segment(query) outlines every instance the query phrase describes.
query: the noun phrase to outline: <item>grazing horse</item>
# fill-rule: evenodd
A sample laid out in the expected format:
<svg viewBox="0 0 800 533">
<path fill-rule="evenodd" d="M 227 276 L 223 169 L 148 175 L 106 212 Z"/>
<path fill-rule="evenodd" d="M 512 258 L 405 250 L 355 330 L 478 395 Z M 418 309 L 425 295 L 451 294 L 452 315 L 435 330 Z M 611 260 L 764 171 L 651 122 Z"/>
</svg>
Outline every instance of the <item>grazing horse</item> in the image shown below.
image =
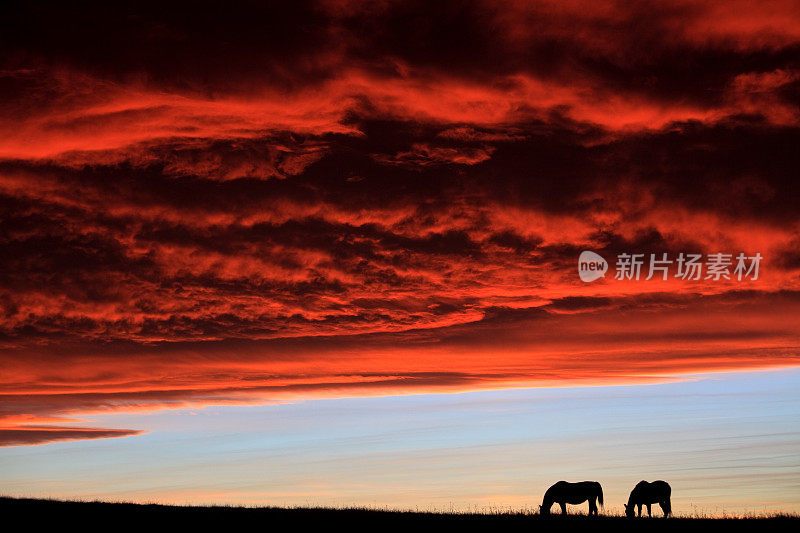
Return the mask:
<svg viewBox="0 0 800 533">
<path fill-rule="evenodd" d="M 586 481 L 574 483 L 563 481 L 559 481 L 553 485 L 545 492 L 542 505 L 540 508 L 540 515 L 549 515 L 551 506 L 555 503 L 559 504 L 563 515 L 567 514 L 566 504 L 580 504 L 586 501 L 589 503 L 589 515 L 598 515 L 598 509 L 596 501 L 603 505 L 603 495 L 600 483 L 593 481 Z"/>
<path fill-rule="evenodd" d="M 671 487 L 667 482 L 660 480 L 655 481 L 651 483 L 643 480 L 636 485 L 630 494 L 628 502 L 625 506 L 625 512 L 627 517 L 634 517 L 634 506 L 638 506 L 638 516 L 641 517 L 643 504 L 647 507 L 648 515 L 652 517 L 651 504 L 658 503 L 663 510 L 665 518 L 671 514 Z"/>
</svg>

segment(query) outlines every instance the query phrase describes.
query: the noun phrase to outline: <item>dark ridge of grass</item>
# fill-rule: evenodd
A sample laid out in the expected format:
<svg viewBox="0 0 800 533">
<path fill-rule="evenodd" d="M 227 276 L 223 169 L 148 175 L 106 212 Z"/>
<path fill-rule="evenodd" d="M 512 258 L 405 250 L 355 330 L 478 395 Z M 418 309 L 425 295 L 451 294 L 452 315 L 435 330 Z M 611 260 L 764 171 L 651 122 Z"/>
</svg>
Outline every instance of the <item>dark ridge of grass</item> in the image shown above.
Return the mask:
<svg viewBox="0 0 800 533">
<path fill-rule="evenodd" d="M 727 531 L 749 530 L 754 527 L 798 527 L 800 516 L 789 514 L 737 517 L 689 517 L 628 519 L 617 515 L 601 515 L 595 518 L 582 514 L 542 516 L 528 511 L 500 510 L 488 513 L 436 511 L 388 510 L 353 507 L 337 508 L 315 507 L 244 507 L 225 505 L 184 506 L 147 503 L 86 501 L 0 497 L 0 514 L 5 524 L 16 518 L 41 527 L 62 527 L 68 523 L 101 528 L 107 530 L 121 525 L 126 527 L 215 529 L 229 531 L 235 528 L 277 528 L 382 527 L 410 527 L 416 529 L 410 533 L 438 530 L 444 527 L 457 527 L 463 531 L 500 527 L 510 530 L 529 531 L 531 527 L 557 530 L 566 527 L 592 527 L 592 524 L 618 531 L 678 531 L 685 533 L 692 530 L 708 532 L 709 528 L 723 528 Z"/>
</svg>

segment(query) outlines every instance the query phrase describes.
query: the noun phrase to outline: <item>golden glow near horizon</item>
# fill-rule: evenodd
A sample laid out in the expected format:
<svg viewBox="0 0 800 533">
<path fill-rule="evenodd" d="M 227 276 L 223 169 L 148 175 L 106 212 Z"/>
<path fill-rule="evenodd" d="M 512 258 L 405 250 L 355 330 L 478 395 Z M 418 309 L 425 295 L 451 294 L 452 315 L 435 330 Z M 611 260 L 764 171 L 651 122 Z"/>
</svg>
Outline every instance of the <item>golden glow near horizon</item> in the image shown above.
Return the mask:
<svg viewBox="0 0 800 533">
<path fill-rule="evenodd" d="M 0 448 L 0 481 L 7 495 L 190 504 L 360 507 L 449 511 L 537 510 L 544 490 L 557 479 L 597 479 L 603 483 L 606 513 L 619 514 L 632 486 L 641 479 L 667 479 L 673 487 L 673 507 L 677 515 L 735 516 L 800 511 L 795 483 L 800 471 L 795 459 L 800 433 L 791 423 L 798 418 L 799 370 L 702 375 L 667 383 L 642 385 L 501 390 L 469 393 L 333 399 L 248 407 L 234 406 L 92 417 L 86 424 L 146 427 L 147 432 L 135 437 Z"/>
</svg>

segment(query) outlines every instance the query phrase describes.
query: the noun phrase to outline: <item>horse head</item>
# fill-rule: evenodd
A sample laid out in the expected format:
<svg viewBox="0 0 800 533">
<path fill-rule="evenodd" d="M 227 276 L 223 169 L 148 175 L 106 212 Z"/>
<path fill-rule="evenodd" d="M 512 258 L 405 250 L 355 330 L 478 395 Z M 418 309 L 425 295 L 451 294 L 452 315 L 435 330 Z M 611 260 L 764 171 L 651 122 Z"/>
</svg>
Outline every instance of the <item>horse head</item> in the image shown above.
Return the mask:
<svg viewBox="0 0 800 533">
<path fill-rule="evenodd" d="M 628 518 L 632 518 L 635 516 L 634 505 L 632 504 L 624 504 L 625 510 L 625 514 Z"/>
<path fill-rule="evenodd" d="M 546 507 L 543 505 L 542 504 L 539 508 L 539 514 L 545 516 L 549 515 L 550 513 L 550 507 Z"/>
</svg>

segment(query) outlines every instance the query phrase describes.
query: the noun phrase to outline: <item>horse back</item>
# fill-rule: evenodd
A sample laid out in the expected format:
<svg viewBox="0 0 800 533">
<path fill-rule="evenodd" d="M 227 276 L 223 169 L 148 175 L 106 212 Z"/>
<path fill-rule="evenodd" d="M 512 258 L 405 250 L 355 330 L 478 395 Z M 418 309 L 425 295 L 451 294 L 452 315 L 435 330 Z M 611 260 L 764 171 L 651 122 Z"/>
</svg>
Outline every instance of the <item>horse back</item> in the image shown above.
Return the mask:
<svg viewBox="0 0 800 533">
<path fill-rule="evenodd" d="M 669 484 L 663 480 L 659 480 L 652 482 L 648 482 L 643 480 L 636 485 L 630 495 L 629 502 L 636 504 L 654 503 L 670 499 L 671 489 Z"/>
<path fill-rule="evenodd" d="M 671 488 L 669 484 L 665 481 L 661 480 L 656 480 L 650 484 L 653 492 L 658 494 L 662 496 L 666 496 L 668 499 L 671 494 Z"/>
<path fill-rule="evenodd" d="M 554 500 L 560 497 L 570 484 L 567 482 L 562 480 L 557 482 L 548 488 L 545 493 L 545 499 L 549 498 Z"/>
</svg>

